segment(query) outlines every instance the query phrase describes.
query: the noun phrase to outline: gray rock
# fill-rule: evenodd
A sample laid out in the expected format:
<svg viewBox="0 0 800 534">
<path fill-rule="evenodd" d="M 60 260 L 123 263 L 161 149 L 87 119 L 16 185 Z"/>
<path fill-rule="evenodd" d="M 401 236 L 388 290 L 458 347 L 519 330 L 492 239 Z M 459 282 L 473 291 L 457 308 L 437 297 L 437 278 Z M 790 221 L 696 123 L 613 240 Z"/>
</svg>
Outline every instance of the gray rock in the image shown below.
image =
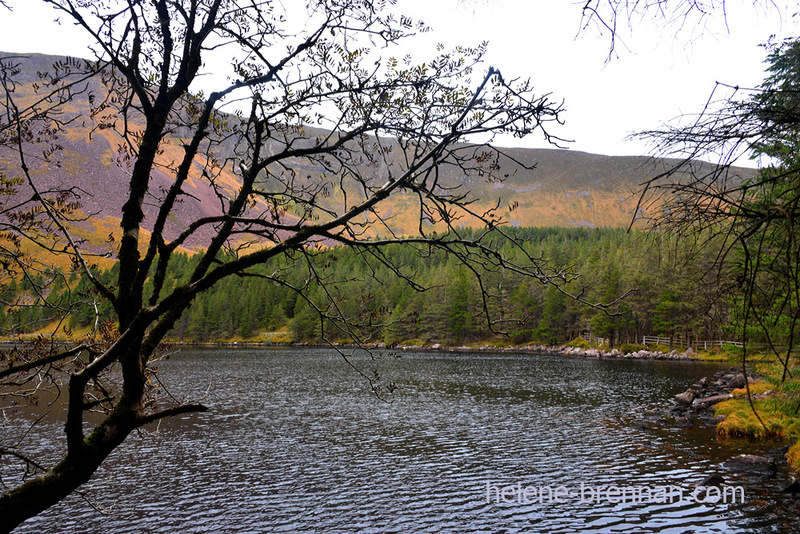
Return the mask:
<svg viewBox="0 0 800 534">
<path fill-rule="evenodd" d="M 742 388 L 746 386 L 747 382 L 744 375 L 745 374 L 741 374 L 741 373 L 730 379 L 727 385 L 733 389 Z"/>
<path fill-rule="evenodd" d="M 677 417 L 674 422 L 675 426 L 680 427 L 693 427 L 694 423 L 691 417 L 685 416 L 683 417 Z"/>
<path fill-rule="evenodd" d="M 772 473 L 777 470 L 777 466 L 775 460 L 762 456 L 745 454 L 741 454 L 730 459 L 724 464 L 725 466 L 738 471 L 753 472 L 763 473 L 768 472 Z"/>
<path fill-rule="evenodd" d="M 699 389 L 705 389 L 707 386 L 708 381 L 706 377 L 703 377 L 703 378 L 694 384 L 693 386 Z"/>
<path fill-rule="evenodd" d="M 679 394 L 674 397 L 677 402 L 683 406 L 687 406 L 691 405 L 694 399 L 694 392 L 690 389 L 683 393 Z"/>
<path fill-rule="evenodd" d="M 732 399 L 734 395 L 728 394 L 722 394 L 703 398 L 695 399 L 695 404 L 702 404 L 706 406 L 711 406 L 723 401 Z"/>
</svg>

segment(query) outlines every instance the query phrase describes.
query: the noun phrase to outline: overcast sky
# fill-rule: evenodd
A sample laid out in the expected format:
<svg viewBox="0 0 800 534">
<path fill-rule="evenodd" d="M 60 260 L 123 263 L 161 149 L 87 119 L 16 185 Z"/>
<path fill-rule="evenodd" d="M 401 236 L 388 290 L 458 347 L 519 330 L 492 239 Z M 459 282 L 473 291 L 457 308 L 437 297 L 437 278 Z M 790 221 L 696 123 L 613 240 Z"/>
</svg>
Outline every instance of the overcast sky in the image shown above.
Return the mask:
<svg viewBox="0 0 800 534">
<path fill-rule="evenodd" d="M 556 134 L 575 141 L 568 146 L 573 150 L 615 155 L 642 154 L 648 150 L 643 142 L 625 142 L 627 134 L 649 128 L 701 109 L 717 81 L 745 87 L 757 86 L 764 77 L 764 50 L 758 46 L 767 41 L 770 35 L 797 35 L 797 22 L 790 12 L 754 7 L 752 0 L 727 0 L 727 19 L 717 15 L 698 25 L 691 19 L 684 27 L 652 20 L 637 21 L 623 33 L 624 44 L 617 47 L 618 55 L 607 62 L 609 37 L 592 28 L 579 33 L 581 18 L 580 4 L 569 0 L 398 0 L 399 9 L 430 24 L 434 31 L 421 37 L 419 47 L 429 47 L 440 41 L 446 44 L 476 44 L 483 40 L 489 40 L 487 63 L 501 69 L 506 77 L 530 77 L 541 92 L 552 93 L 553 99 L 565 101 L 567 124 Z M 0 51 L 33 52 L 87 56 L 81 34 L 69 25 L 55 26 L 51 9 L 42 9 L 35 0 L 12 0 L 13 14 L 0 13 Z M 523 146 L 545 146 L 538 138 L 522 141 Z"/>
</svg>

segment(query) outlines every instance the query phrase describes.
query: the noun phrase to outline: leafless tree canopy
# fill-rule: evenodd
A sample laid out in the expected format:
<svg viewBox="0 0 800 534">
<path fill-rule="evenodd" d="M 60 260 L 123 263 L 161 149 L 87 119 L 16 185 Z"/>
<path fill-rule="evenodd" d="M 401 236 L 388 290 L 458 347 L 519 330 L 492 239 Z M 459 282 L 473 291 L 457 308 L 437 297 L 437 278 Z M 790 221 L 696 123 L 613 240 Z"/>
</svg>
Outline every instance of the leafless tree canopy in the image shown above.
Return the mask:
<svg viewBox="0 0 800 534">
<path fill-rule="evenodd" d="M 648 181 L 642 196 L 642 204 L 659 207 L 654 223 L 656 228 L 675 233 L 697 236 L 720 247 L 715 268 L 727 270 L 736 281 L 737 309 L 736 324 L 741 338 L 754 344 L 758 352 L 768 351 L 783 362 L 784 377 L 790 376 L 796 360 L 800 321 L 800 246 L 797 223 L 800 212 L 800 191 L 798 187 L 798 133 L 800 105 L 797 97 L 800 81 L 800 46 L 795 39 L 770 44 L 767 48 L 768 76 L 761 86 L 753 89 L 718 85 L 704 109 L 696 115 L 684 118 L 684 123 L 639 134 L 654 142 L 659 154 L 677 158 L 678 163 L 667 172 Z M 746 157 L 761 159 L 761 169 L 744 172 L 732 165 Z M 712 163 L 700 163 L 701 157 Z"/>
<path fill-rule="evenodd" d="M 727 28 L 729 8 L 734 7 L 729 0 L 584 0 L 583 5 L 583 15 L 582 26 L 584 30 L 591 28 L 607 36 L 609 40 L 609 58 L 613 57 L 621 47 L 626 48 L 625 37 L 633 31 L 640 22 L 647 19 L 663 22 L 666 31 L 674 31 L 677 35 L 690 41 L 708 31 L 708 23 L 722 23 L 717 26 Z M 776 13 L 780 16 L 787 15 L 786 8 L 792 9 L 792 3 L 771 0 L 751 0 L 755 11 Z"/>
<path fill-rule="evenodd" d="M 425 63 L 395 54 L 407 37 L 424 28 L 405 16 L 392 13 L 393 3 L 358 0 L 315 0 L 308 2 L 309 23 L 301 28 L 279 2 L 228 0 L 170 0 L 130 1 L 42 0 L 54 8 L 62 23 L 76 24 L 93 38 L 95 59 L 61 61 L 37 82 L 35 94 L 20 92 L 15 58 L 2 60 L 3 96 L 0 123 L 3 156 L 17 165 L 3 170 L 3 272 L 6 277 L 30 276 L 47 268 L 31 258 L 64 257 L 93 284 L 95 298 L 112 302 L 116 324 L 96 325 L 95 335 L 71 347 L 60 347 L 45 338 L 34 346 L 8 353 L 0 377 L 9 391 L 22 396 L 39 387 L 58 386 L 66 403 L 66 451 L 53 467 L 26 456 L 23 447 L 4 446 L 0 453 L 16 460 L 30 476 L 0 496 L 0 531 L 6 532 L 65 497 L 89 479 L 105 457 L 134 430 L 166 416 L 205 409 L 201 404 L 154 397 L 149 378 L 163 339 L 198 293 L 231 275 L 247 276 L 250 268 L 285 254 L 310 263 L 318 249 L 336 244 L 352 247 L 381 262 L 381 247 L 400 242 L 445 249 L 472 268 L 509 268 L 554 284 L 566 274 L 547 271 L 542 260 L 530 257 L 516 264 L 491 247 L 491 235 L 501 231 L 502 218 L 494 211 L 474 211 L 468 187 L 472 180 L 501 180 L 510 160 L 489 144 L 494 134 L 539 135 L 554 141 L 548 126 L 559 122 L 560 105 L 535 92 L 531 84 L 481 63 L 484 46 L 434 51 Z M 112 244 L 120 273 L 112 285 L 99 280 L 93 254 L 74 233 L 88 216 L 79 200 L 92 192 L 39 186 L 46 165 L 59 165 L 61 136 L 77 122 L 91 135 L 115 139 L 118 163 L 128 175 L 127 197 L 119 214 L 122 238 Z M 215 190 L 215 212 L 192 221 L 176 233 L 167 232 L 168 222 L 198 180 Z M 380 203 L 400 191 L 416 197 L 419 225 L 416 235 L 394 235 Z M 202 244 L 202 257 L 187 282 L 173 288 L 163 287 L 175 251 L 189 242 Z M 223 57 L 230 68 L 228 76 L 209 77 L 213 59 Z M 476 238 L 465 239 L 459 231 L 464 223 L 485 228 Z M 171 184 L 163 190 L 152 187 L 155 173 L 166 173 Z M 74 110 L 80 98 L 90 103 L 90 117 Z M 266 277 L 285 285 L 280 271 Z"/>
</svg>

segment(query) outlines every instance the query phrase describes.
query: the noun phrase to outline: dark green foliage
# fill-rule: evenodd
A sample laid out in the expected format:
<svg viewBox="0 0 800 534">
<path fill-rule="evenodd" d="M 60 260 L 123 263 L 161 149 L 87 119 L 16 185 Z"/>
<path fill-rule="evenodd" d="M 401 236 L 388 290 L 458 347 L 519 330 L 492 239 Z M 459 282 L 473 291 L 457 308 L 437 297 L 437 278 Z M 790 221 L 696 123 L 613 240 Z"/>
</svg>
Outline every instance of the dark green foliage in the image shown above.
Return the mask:
<svg viewBox="0 0 800 534">
<path fill-rule="evenodd" d="M 385 247 L 384 254 L 394 265 L 401 265 L 401 273 L 427 289 L 419 291 L 373 258 L 353 250 L 331 249 L 312 257 L 313 272 L 304 259 L 276 261 L 253 269 L 248 276 L 228 278 L 197 297 L 170 334 L 173 339 L 198 342 L 231 339 L 263 339 L 266 333 L 288 328 L 295 342 L 320 342 L 323 338 L 343 342 L 359 339 L 391 345 L 412 341 L 455 345 L 489 341 L 519 344 L 559 344 L 579 336 L 605 338 L 612 346 L 640 341 L 643 334 L 689 334 L 702 339 L 721 337 L 721 326 L 707 318 L 708 301 L 700 296 L 709 289 L 697 256 L 678 252 L 686 248 L 674 239 L 608 229 L 520 228 L 510 231 L 514 237 L 524 239 L 530 255 L 552 258 L 552 266 L 569 267 L 580 276 L 563 289 L 596 302 L 610 302 L 625 295 L 610 315 L 577 302 L 553 286 L 514 273 L 480 272 L 481 280 L 488 295 L 485 305 L 475 273 L 441 252 L 413 249 L 410 245 Z M 91 326 L 95 320 L 95 301 L 102 318 L 112 315 L 101 299 L 93 299 L 85 281 L 71 281 L 72 291 L 86 298 L 71 312 L 71 326 Z M 197 260 L 183 255 L 164 285 L 170 289 L 186 281 Z M 277 270 L 288 274 L 291 285 L 304 290 L 302 298 L 292 289 L 264 278 Z M 116 268 L 102 274 L 105 280 L 114 280 Z M 716 306 L 726 313 L 725 301 L 714 300 Z M 512 245 L 502 249 L 513 256 Z M 328 317 L 322 322 L 320 312 Z"/>
</svg>

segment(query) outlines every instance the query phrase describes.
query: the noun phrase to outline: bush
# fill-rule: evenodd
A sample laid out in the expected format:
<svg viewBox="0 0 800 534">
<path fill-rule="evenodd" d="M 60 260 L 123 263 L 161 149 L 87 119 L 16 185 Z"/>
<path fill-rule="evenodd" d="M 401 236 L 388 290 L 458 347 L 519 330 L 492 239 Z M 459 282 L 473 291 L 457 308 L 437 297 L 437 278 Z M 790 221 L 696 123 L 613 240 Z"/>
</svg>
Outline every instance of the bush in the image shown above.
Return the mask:
<svg viewBox="0 0 800 534">
<path fill-rule="evenodd" d="M 589 341 L 581 337 L 578 337 L 566 344 L 567 347 L 571 347 L 583 349 L 587 349 L 594 348 L 594 345 Z"/>
</svg>

